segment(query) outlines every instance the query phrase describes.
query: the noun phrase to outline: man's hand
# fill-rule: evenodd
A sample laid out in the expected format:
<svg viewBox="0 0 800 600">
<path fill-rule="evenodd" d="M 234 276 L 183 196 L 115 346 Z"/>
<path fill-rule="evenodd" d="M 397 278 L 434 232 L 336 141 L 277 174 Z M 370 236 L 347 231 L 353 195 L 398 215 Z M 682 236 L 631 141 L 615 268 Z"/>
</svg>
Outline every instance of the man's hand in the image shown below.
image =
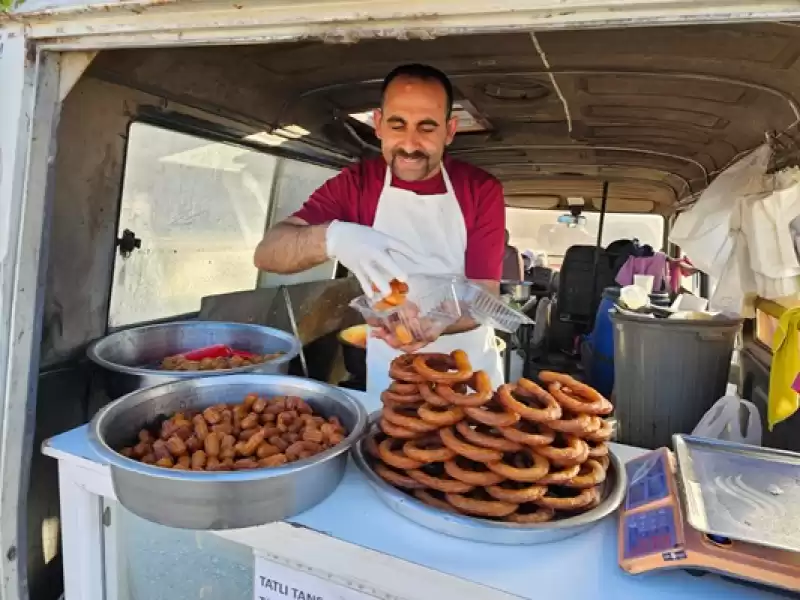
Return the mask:
<svg viewBox="0 0 800 600">
<path fill-rule="evenodd" d="M 409 344 L 403 344 L 394 333 L 382 326 L 379 326 L 372 329 L 372 336 L 382 340 L 394 349 L 398 350 L 405 353 L 414 353 L 435 340 L 423 341 L 416 341 Z"/>
<path fill-rule="evenodd" d="M 355 275 L 367 295 L 371 297 L 375 294 L 373 287 L 378 289 L 382 295 L 386 296 L 392 293 L 390 283 L 392 279 L 407 281 L 407 275 L 392 256 L 392 252 L 402 254 L 408 259 L 418 263 L 424 261 L 409 246 L 400 240 L 369 227 L 340 221 L 333 221 L 328 226 L 326 236 L 327 256 L 337 259 Z"/>
</svg>

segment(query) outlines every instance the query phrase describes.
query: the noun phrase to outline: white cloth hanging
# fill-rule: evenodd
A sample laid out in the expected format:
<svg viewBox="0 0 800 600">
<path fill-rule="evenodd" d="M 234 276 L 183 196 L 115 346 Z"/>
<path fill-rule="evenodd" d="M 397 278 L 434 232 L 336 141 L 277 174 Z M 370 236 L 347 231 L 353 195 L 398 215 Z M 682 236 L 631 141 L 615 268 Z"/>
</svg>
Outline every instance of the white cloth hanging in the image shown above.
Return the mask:
<svg viewBox="0 0 800 600">
<path fill-rule="evenodd" d="M 723 173 L 704 191 L 691 209 L 679 216 L 669 236 L 671 241 L 680 246 L 696 266 L 718 281 L 709 303 L 709 309 L 737 313 L 747 317 L 754 316 L 753 300 L 757 297 L 776 299 L 800 294 L 800 264 L 790 223 L 800 217 L 800 176 L 796 169 L 789 169 L 769 176 L 767 171 L 772 152 L 771 146 L 765 144 L 736 163 Z"/>
</svg>

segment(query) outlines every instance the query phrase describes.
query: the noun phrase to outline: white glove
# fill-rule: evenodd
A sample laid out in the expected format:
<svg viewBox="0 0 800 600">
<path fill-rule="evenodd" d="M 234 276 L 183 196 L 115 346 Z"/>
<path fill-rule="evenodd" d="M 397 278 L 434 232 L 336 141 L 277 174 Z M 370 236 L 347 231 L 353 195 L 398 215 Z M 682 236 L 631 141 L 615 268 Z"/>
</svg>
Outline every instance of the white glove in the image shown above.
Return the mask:
<svg viewBox="0 0 800 600">
<path fill-rule="evenodd" d="M 326 234 L 326 247 L 328 256 L 339 261 L 355 275 L 367 295 L 374 296 L 373 283 L 384 296 L 391 293 L 390 280 L 395 279 L 406 281 L 407 275 L 391 256 L 390 252 L 398 252 L 414 262 L 419 262 L 419 257 L 407 244 L 393 237 L 366 226 L 334 220 L 328 226 Z"/>
</svg>

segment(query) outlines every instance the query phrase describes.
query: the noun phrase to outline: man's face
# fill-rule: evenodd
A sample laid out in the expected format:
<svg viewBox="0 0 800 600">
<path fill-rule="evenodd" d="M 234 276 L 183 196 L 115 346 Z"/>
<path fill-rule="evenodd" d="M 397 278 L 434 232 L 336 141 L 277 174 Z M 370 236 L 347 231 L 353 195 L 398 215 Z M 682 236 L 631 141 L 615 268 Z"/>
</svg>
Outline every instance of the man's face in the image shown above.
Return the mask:
<svg viewBox="0 0 800 600">
<path fill-rule="evenodd" d="M 382 154 L 395 176 L 404 181 L 417 181 L 427 179 L 438 173 L 445 149 L 453 140 L 457 126 L 457 118 L 448 118 L 447 96 L 443 87 L 436 81 L 399 77 L 391 82 L 385 93 L 382 109 L 376 110 L 374 116 L 376 136 L 382 141 Z"/>
</svg>

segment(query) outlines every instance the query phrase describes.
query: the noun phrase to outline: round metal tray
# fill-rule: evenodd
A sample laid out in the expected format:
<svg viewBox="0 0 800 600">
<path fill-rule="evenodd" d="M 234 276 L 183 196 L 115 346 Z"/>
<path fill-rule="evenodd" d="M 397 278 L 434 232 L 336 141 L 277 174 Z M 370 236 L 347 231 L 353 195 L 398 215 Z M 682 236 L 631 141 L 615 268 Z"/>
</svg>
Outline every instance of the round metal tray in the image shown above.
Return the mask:
<svg viewBox="0 0 800 600">
<path fill-rule="evenodd" d="M 371 459 L 364 450 L 366 435 L 351 450 L 354 462 L 383 502 L 396 513 L 434 531 L 462 539 L 478 542 L 509 545 L 532 545 L 562 540 L 579 534 L 589 529 L 614 512 L 622 503 L 627 487 L 627 478 L 623 463 L 613 453 L 609 453 L 610 463 L 601 502 L 596 508 L 576 516 L 546 523 L 531 525 L 523 525 L 498 522 L 447 513 L 427 505 L 391 486 L 374 473 L 370 465 Z M 374 430 L 374 425 L 370 430 L 370 435 Z"/>
</svg>

